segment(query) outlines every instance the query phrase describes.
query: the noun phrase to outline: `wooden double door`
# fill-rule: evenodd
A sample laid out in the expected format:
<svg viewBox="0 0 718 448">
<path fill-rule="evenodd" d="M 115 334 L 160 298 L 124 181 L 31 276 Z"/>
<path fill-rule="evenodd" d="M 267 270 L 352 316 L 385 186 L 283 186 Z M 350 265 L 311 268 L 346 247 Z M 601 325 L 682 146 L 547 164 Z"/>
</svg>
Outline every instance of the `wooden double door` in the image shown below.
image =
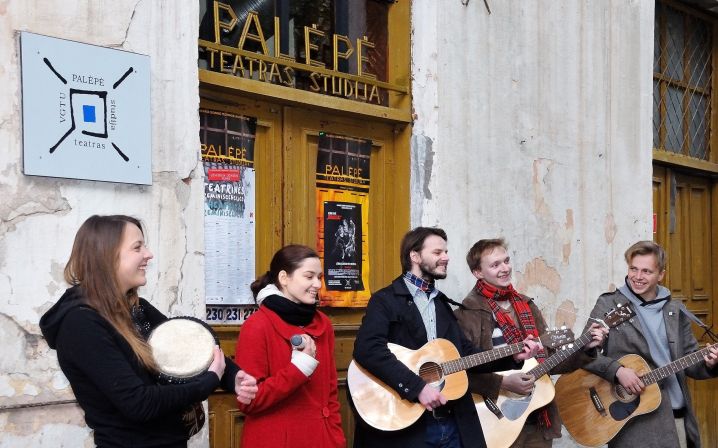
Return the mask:
<svg viewBox="0 0 718 448">
<path fill-rule="evenodd" d="M 718 286 L 716 278 L 718 263 L 718 185 L 715 179 L 664 166 L 654 165 L 653 182 L 653 199 L 655 219 L 654 240 L 665 248 L 668 255 L 667 272 L 663 283 L 672 291 L 672 297 L 683 301 L 688 309 L 709 326 L 714 324 L 718 311 L 718 302 L 713 296 Z M 689 385 L 701 432 L 703 446 L 709 447 L 718 446 L 718 414 L 715 404 L 718 398 L 718 380 L 698 381 L 689 380 Z M 694 333 L 701 344 L 710 342 L 699 327 L 694 325 Z"/>
<path fill-rule="evenodd" d="M 373 291 L 389 283 L 399 272 L 399 240 L 409 225 L 409 130 L 404 126 L 366 118 L 358 118 L 333 112 L 272 103 L 209 90 L 202 93 L 201 108 L 257 118 L 255 147 L 256 229 L 256 272 L 267 271 L 273 253 L 285 244 L 296 243 L 316 247 L 316 168 L 319 136 L 321 132 L 371 140 L 369 226 L 369 288 Z M 355 336 L 365 308 L 321 308 L 332 320 L 335 332 L 335 359 L 338 373 L 343 426 L 348 440 L 352 441 L 354 421 L 346 400 L 346 370 L 351 360 Z M 217 448 L 239 448 L 244 417 L 237 409 L 234 394 L 216 392 L 209 400 L 210 446 Z M 215 327 L 226 355 L 233 357 L 241 326 L 221 325 Z"/>
</svg>

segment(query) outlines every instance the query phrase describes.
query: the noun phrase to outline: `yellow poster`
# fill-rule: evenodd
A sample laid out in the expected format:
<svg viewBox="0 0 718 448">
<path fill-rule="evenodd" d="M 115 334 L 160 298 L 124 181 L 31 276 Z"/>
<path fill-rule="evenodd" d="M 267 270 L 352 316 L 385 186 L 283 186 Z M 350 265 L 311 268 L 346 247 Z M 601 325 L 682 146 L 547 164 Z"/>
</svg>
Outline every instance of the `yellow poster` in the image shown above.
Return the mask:
<svg viewBox="0 0 718 448">
<path fill-rule="evenodd" d="M 320 134 L 317 162 L 316 214 L 317 220 L 317 249 L 323 261 L 324 273 L 323 283 L 320 295 L 320 305 L 339 307 L 365 307 L 370 297 L 369 280 L 369 192 L 371 141 L 334 135 Z"/>
</svg>

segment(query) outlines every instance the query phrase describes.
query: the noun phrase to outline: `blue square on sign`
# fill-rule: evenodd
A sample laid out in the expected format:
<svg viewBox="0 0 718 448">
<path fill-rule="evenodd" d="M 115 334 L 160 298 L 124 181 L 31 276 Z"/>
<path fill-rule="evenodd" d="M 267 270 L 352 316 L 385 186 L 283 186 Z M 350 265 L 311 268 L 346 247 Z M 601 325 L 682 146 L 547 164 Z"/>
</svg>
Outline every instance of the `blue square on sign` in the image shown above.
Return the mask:
<svg viewBox="0 0 718 448">
<path fill-rule="evenodd" d="M 84 122 L 89 122 L 94 123 L 96 120 L 95 110 L 95 106 L 91 105 L 83 105 L 83 116 Z"/>
</svg>

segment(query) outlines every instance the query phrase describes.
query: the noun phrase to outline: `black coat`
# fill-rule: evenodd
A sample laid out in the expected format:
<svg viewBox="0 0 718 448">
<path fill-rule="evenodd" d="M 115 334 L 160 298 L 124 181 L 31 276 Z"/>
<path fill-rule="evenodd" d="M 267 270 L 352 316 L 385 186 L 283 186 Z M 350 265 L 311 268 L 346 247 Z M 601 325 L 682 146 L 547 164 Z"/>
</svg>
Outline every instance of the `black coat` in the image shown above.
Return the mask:
<svg viewBox="0 0 718 448">
<path fill-rule="evenodd" d="M 402 277 L 398 277 L 389 286 L 374 293 L 369 302 L 355 342 L 353 357 L 359 364 L 397 392 L 402 398 L 418 403 L 418 396 L 425 385 L 424 381 L 398 360 L 387 348 L 387 342 L 395 343 L 415 351 L 427 343 L 427 334 L 419 311 Z M 425 429 L 424 417 L 405 429 L 391 432 L 378 430 L 363 422 L 355 411 L 357 425 L 355 431 L 354 448 L 417 447 L 424 445 Z M 457 348 L 462 357 L 482 351 L 472 345 L 460 329 L 447 298 L 442 292 L 435 298 L 437 337 L 451 341 Z M 465 395 L 449 404 L 453 408 L 464 448 L 482 448 L 486 446 L 478 417 L 469 391 Z M 473 368 L 472 371 L 489 372 L 513 369 L 517 366 L 510 357 Z"/>
<path fill-rule="evenodd" d="M 218 385 L 230 391 L 234 389 L 234 378 L 239 368 L 229 360 L 221 384 L 215 373 L 207 372 L 185 384 L 159 384 L 155 375 L 140 364 L 126 340 L 103 318 L 86 304 L 81 288 L 76 286 L 67 290 L 60 300 L 41 318 L 40 327 L 50 347 L 56 349 L 60 366 L 71 385 L 77 401 L 84 411 L 87 425 L 94 430 L 94 439 L 97 447 L 185 447 L 188 438 L 181 419 L 183 410 L 192 403 L 205 400 Z M 139 299 L 149 324 L 152 329 L 168 318 L 143 299 Z"/>
</svg>

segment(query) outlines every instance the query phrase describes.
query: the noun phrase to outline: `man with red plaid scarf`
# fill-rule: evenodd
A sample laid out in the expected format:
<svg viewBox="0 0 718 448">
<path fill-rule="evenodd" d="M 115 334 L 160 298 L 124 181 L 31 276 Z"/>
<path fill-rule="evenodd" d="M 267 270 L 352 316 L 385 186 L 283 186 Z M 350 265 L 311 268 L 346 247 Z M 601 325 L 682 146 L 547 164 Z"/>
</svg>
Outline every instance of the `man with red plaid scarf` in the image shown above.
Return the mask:
<svg viewBox="0 0 718 448">
<path fill-rule="evenodd" d="M 512 268 L 505 241 L 501 239 L 483 239 L 474 244 L 467 254 L 467 263 L 477 282 L 462 303 L 463 307 L 455 311 L 460 326 L 466 335 L 475 345 L 490 349 L 521 341 L 528 335 L 538 336 L 547 326 L 541 312 L 531 299 L 517 292 L 512 285 Z M 552 402 L 528 415 L 519 437 L 512 443 L 511 448 L 536 448 L 551 447 L 553 439 L 561 437 L 561 423 L 556 405 Z M 469 387 L 471 391 L 495 402 L 501 390 L 523 395 L 532 393 L 535 378 L 531 375 L 521 372 L 505 375 L 490 373 L 469 373 Z M 608 330 L 596 324 L 591 325 L 592 340 L 584 349 L 557 366 L 550 373 L 566 373 L 580 367 L 596 358 L 596 349 L 602 342 Z M 539 349 L 536 358 L 541 363 L 549 354 L 547 349 Z"/>
</svg>

